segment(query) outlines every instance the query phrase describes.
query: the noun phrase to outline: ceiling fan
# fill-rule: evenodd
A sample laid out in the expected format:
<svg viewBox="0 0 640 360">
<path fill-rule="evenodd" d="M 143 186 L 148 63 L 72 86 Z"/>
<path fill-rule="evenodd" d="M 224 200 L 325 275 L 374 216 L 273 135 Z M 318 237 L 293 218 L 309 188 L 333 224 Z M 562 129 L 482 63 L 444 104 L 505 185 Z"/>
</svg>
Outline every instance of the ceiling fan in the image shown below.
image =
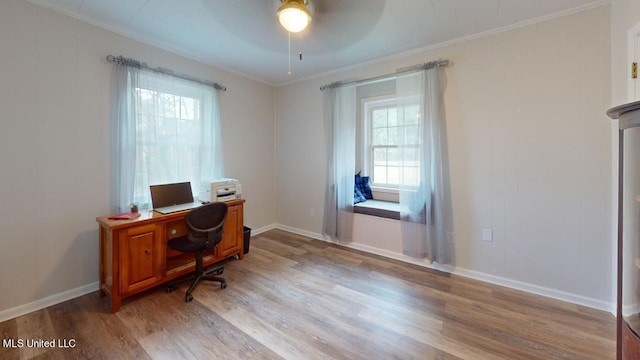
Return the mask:
<svg viewBox="0 0 640 360">
<path fill-rule="evenodd" d="M 229 35 L 257 47 L 268 50 L 272 55 L 292 57 L 283 38 L 292 32 L 296 43 L 304 39 L 305 57 L 315 59 L 339 52 L 358 43 L 377 23 L 383 12 L 386 0 L 259 0 L 224 0 L 213 2 L 209 1 L 203 2 L 213 21 L 222 25 Z M 279 14 L 283 17 L 291 10 L 288 9 L 297 9 L 306 15 L 306 26 L 295 32 L 288 30 L 281 24 Z"/>
<path fill-rule="evenodd" d="M 311 0 L 281 0 L 282 5 L 278 9 L 276 15 L 280 24 L 290 33 L 297 33 L 304 30 L 312 20 L 312 13 L 309 8 L 315 13 L 315 7 Z"/>
<path fill-rule="evenodd" d="M 278 9 L 276 13 L 278 21 L 282 27 L 288 31 L 288 47 L 289 53 L 288 60 L 289 62 L 287 75 L 291 75 L 291 33 L 298 33 L 306 29 L 312 19 L 312 14 L 307 7 L 307 6 L 311 5 L 311 0 L 281 0 L 282 5 Z M 300 48 L 298 56 L 300 61 L 302 61 L 303 53 Z"/>
</svg>

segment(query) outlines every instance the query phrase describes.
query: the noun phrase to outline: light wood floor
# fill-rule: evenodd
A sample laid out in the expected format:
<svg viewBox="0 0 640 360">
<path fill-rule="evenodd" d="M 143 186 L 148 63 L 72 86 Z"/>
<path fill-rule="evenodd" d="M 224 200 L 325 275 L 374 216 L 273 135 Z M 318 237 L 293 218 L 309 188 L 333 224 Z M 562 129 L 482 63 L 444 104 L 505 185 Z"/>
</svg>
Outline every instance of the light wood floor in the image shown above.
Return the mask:
<svg viewBox="0 0 640 360">
<path fill-rule="evenodd" d="M 610 314 L 583 307 L 398 262 L 276 230 L 252 238 L 249 254 L 241 261 L 226 262 L 224 274 L 229 288 L 222 290 L 215 284 L 199 285 L 190 304 L 183 301 L 185 285 L 168 294 L 160 287 L 126 300 L 118 314 L 108 314 L 108 299 L 89 294 L 0 324 L 2 339 L 75 340 L 75 348 L 0 348 L 0 359 L 73 359 L 281 359 L 613 359 L 615 354 L 615 318 Z"/>
</svg>

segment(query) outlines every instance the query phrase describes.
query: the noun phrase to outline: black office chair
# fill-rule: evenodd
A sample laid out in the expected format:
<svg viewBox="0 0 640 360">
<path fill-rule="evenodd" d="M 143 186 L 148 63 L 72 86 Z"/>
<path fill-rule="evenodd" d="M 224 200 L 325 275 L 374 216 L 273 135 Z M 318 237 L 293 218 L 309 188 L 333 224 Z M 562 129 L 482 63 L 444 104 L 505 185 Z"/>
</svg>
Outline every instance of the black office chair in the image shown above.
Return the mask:
<svg viewBox="0 0 640 360">
<path fill-rule="evenodd" d="M 203 254 L 212 250 L 222 239 L 223 229 L 228 210 L 227 205 L 222 202 L 216 202 L 195 208 L 185 215 L 185 220 L 188 227 L 188 232 L 187 236 L 175 238 L 168 241 L 167 245 L 172 249 L 182 252 L 196 252 L 196 268 L 195 273 L 188 277 L 176 280 L 167 284 L 166 292 L 171 292 L 175 284 L 194 279 L 185 294 L 185 302 L 189 302 L 193 300 L 192 292 L 202 280 L 215 281 L 220 282 L 222 290 L 228 286 L 224 278 L 212 276 L 212 273 L 219 275 L 223 273 L 224 267 L 215 267 L 205 271 L 203 265 Z"/>
</svg>

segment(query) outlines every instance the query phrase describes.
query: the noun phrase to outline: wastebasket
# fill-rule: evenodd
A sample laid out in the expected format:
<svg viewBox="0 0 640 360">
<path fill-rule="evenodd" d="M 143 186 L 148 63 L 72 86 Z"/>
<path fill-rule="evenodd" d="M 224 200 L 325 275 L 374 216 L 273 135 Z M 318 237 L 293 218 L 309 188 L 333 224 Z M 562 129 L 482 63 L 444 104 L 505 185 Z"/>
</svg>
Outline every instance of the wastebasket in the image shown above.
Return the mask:
<svg viewBox="0 0 640 360">
<path fill-rule="evenodd" d="M 247 254 L 249 251 L 250 242 L 251 232 L 251 228 L 244 226 L 244 254 Z"/>
</svg>

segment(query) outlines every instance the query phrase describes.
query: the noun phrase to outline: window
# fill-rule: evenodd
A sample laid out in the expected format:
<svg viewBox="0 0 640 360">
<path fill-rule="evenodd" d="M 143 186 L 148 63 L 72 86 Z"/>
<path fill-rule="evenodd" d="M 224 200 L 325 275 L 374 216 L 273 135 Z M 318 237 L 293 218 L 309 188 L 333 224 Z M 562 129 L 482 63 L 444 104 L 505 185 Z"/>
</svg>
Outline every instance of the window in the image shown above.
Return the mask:
<svg viewBox="0 0 640 360">
<path fill-rule="evenodd" d="M 202 181 L 213 179 L 207 169 L 207 159 L 211 156 L 205 152 L 215 150 L 210 146 L 211 132 L 215 132 L 216 127 L 211 125 L 215 101 L 215 89 L 209 86 L 148 72 L 140 73 L 139 82 L 132 90 L 134 107 L 136 148 L 133 198 L 142 208 L 150 207 L 149 185 L 156 184 L 190 181 L 195 195 L 199 194 Z"/>
<path fill-rule="evenodd" d="M 419 108 L 418 104 L 410 99 L 405 99 L 401 101 L 394 97 L 365 100 L 364 104 L 365 142 L 365 161 L 368 173 L 372 178 L 372 187 L 397 189 L 400 184 L 415 185 L 419 184 Z"/>
</svg>

